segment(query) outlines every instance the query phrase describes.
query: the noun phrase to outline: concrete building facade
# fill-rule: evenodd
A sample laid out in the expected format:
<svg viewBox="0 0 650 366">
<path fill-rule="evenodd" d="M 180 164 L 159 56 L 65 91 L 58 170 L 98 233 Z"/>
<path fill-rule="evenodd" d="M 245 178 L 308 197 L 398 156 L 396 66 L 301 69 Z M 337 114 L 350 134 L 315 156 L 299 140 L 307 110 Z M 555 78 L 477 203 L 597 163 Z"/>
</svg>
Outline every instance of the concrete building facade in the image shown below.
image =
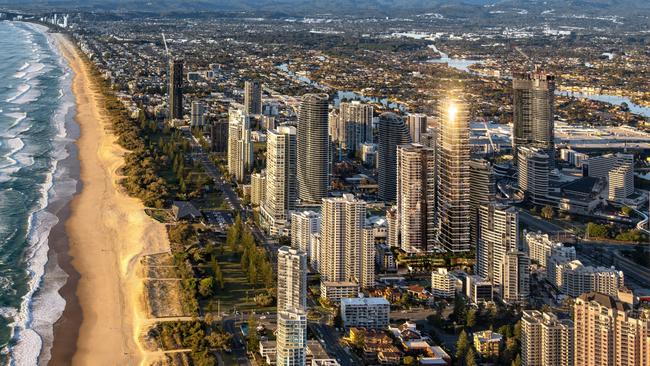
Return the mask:
<svg viewBox="0 0 650 366">
<path fill-rule="evenodd" d="M 545 313 L 535 310 L 524 310 L 521 320 L 521 352 L 522 366 L 574 366 L 574 326 L 572 321 L 568 319 L 559 320 L 557 316 L 551 313 Z"/>
<path fill-rule="evenodd" d="M 302 99 L 298 115 L 297 136 L 297 173 L 298 197 L 301 202 L 307 204 L 320 204 L 321 200 L 326 197 L 329 184 L 329 152 L 328 119 L 328 102 L 329 96 L 325 94 L 306 94 Z"/>
<path fill-rule="evenodd" d="M 397 152 L 397 206 L 399 222 L 399 230 L 401 239 L 400 246 L 403 250 L 410 253 L 425 252 L 434 248 L 436 243 L 435 232 L 435 151 L 418 144 L 398 145 Z"/>
<path fill-rule="evenodd" d="M 471 250 L 469 219 L 471 215 L 470 190 L 470 171 L 467 163 L 470 159 L 469 130 L 468 112 L 463 100 L 448 98 L 441 101 L 440 110 L 441 120 L 438 129 L 438 136 L 436 169 L 437 173 L 437 212 L 438 242 L 445 250 L 453 252 L 465 252 Z"/>
<path fill-rule="evenodd" d="M 392 202 L 396 200 L 397 182 L 397 146 L 410 143 L 411 141 L 408 129 L 402 118 L 391 112 L 386 112 L 379 116 L 378 134 L 377 163 L 378 187 L 378 194 L 381 199 L 388 202 Z"/>
<path fill-rule="evenodd" d="M 296 184 L 296 129 L 292 126 L 281 126 L 276 129 L 267 131 L 267 158 L 265 199 L 261 209 L 262 218 L 270 233 L 276 235 L 283 229 L 288 227 L 288 219 L 291 211 L 295 209 L 297 197 Z"/>
</svg>

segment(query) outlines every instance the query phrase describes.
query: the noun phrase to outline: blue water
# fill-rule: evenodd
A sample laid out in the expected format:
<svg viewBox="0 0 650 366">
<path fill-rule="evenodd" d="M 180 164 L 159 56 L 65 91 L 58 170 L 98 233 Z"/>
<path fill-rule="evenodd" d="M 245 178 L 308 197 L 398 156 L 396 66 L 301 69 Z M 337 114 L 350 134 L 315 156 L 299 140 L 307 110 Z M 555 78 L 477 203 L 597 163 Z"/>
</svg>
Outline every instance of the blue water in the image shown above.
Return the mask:
<svg viewBox="0 0 650 366">
<path fill-rule="evenodd" d="M 76 184 L 60 161 L 67 156 L 73 140 L 67 137 L 66 120 L 70 119 L 74 106 L 70 90 L 70 72 L 43 29 L 27 23 L 0 22 L 0 129 L 0 350 L 0 365 L 8 360 L 17 365 L 34 365 L 42 349 L 51 343 L 51 325 L 60 315 L 65 303 L 56 292 L 66 277 L 60 276 L 60 281 L 52 281 L 56 288 L 48 289 L 41 285 L 48 252 L 48 234 L 58 220 L 52 207 L 53 202 L 61 203 L 73 194 Z"/>
</svg>

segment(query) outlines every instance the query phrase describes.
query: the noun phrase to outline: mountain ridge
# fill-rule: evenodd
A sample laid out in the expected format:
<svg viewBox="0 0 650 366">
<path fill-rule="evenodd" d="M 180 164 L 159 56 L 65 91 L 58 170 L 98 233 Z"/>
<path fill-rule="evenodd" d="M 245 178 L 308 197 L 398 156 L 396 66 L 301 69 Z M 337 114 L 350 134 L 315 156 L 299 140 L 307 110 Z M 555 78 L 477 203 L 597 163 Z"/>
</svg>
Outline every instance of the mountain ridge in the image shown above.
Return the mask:
<svg viewBox="0 0 650 366">
<path fill-rule="evenodd" d="M 540 11 L 552 9 L 570 11 L 614 14 L 631 13 L 641 10 L 650 10 L 650 1 L 644 0 L 476 0 L 319 0 L 191 0 L 187 1 L 169 0 L 45 0 L 0 0 L 0 6 L 11 6 L 49 8 L 53 9 L 75 7 L 80 10 L 176 12 L 222 11 L 267 12 L 275 12 L 305 16 L 325 13 L 374 16 L 381 15 L 389 16 L 441 11 L 452 8 L 460 8 L 473 10 L 478 14 L 494 9 L 521 8 L 527 10 Z"/>
</svg>

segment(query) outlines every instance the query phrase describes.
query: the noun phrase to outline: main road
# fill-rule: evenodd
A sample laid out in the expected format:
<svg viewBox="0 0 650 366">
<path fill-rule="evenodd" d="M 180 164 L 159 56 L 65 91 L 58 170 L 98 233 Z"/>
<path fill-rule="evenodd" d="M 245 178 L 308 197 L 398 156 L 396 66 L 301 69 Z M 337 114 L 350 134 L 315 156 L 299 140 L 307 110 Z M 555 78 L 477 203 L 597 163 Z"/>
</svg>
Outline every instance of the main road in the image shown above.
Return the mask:
<svg viewBox="0 0 650 366">
<path fill-rule="evenodd" d="M 355 366 L 364 364 L 359 358 L 359 357 L 352 353 L 350 349 L 345 347 L 340 344 L 340 336 L 334 327 L 323 323 L 309 322 L 308 326 L 312 332 L 318 339 L 321 344 L 329 355 L 334 357 L 339 362 L 341 366 Z"/>
<path fill-rule="evenodd" d="M 236 357 L 238 366 L 250 366 L 251 364 L 247 356 L 245 345 L 246 343 L 236 325 L 237 315 L 232 315 L 223 318 L 222 322 L 223 328 L 226 332 L 230 333 L 233 337 L 232 342 L 232 351 L 234 356 Z"/>
<path fill-rule="evenodd" d="M 247 222 L 248 214 L 247 208 L 242 203 L 239 197 L 229 182 L 225 180 L 216 166 L 203 151 L 203 148 L 196 138 L 189 131 L 184 133 L 192 145 L 192 154 L 193 158 L 200 162 L 206 172 L 214 182 L 216 188 L 224 194 L 229 205 L 233 211 L 239 214 L 242 220 L 249 228 L 259 244 L 263 246 L 267 252 L 272 265 L 276 266 L 277 247 L 267 238 L 259 227 L 254 223 Z"/>
<path fill-rule="evenodd" d="M 554 233 L 567 231 L 565 229 L 555 224 L 535 217 L 523 210 L 519 210 L 519 219 L 520 223 L 524 224 L 526 228 L 530 231 L 540 231 L 546 233 Z"/>
</svg>

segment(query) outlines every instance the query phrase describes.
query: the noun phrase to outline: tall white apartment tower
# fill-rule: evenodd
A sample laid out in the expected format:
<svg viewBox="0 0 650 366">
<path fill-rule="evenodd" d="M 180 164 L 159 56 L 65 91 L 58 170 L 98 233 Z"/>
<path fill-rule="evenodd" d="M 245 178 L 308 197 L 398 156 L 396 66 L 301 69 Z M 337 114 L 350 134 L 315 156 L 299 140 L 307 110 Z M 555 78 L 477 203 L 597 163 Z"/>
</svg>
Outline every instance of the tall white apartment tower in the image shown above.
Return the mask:
<svg viewBox="0 0 650 366">
<path fill-rule="evenodd" d="M 232 176 L 239 182 L 245 181 L 253 161 L 253 147 L 251 139 L 250 117 L 244 113 L 241 109 L 229 109 L 228 136 L 228 173 Z"/>
<path fill-rule="evenodd" d="M 506 254 L 502 267 L 502 271 L 501 298 L 507 303 L 526 303 L 530 293 L 530 260 L 527 254 L 521 251 L 513 250 Z"/>
<path fill-rule="evenodd" d="M 278 309 L 277 326 L 277 365 L 293 366 L 297 365 L 306 366 L 307 334 L 306 303 L 306 287 L 307 259 L 305 253 L 293 248 L 283 246 L 278 251 L 278 296 L 277 305 Z"/>
<path fill-rule="evenodd" d="M 401 237 L 401 248 L 408 253 L 423 252 L 435 248 L 435 151 L 418 144 L 398 145 L 397 152 L 397 205 L 399 225 L 399 230 Z"/>
<path fill-rule="evenodd" d="M 369 227 L 363 229 L 362 236 L 362 241 L 360 251 L 360 257 L 357 265 L 350 272 L 357 272 L 352 276 L 356 278 L 360 288 L 367 288 L 374 287 L 375 283 L 375 255 L 376 251 L 375 244 L 375 236 L 374 229 Z"/>
<path fill-rule="evenodd" d="M 496 286 L 502 286 L 505 280 L 502 276 L 502 269 L 507 253 L 518 250 L 519 237 L 518 222 L 518 213 L 515 208 L 509 206 L 492 203 L 492 204 L 480 206 L 479 211 L 479 223 L 477 253 L 477 260 L 476 273 L 480 276 L 492 282 Z"/>
<path fill-rule="evenodd" d="M 268 227 L 271 233 L 276 234 L 283 228 L 287 227 L 288 216 L 295 207 L 296 201 L 296 129 L 292 126 L 280 126 L 276 129 L 268 130 L 267 135 L 267 159 L 265 200 L 261 210 L 263 220 Z"/>
<path fill-rule="evenodd" d="M 518 184 L 520 189 L 524 191 L 527 197 L 535 204 L 543 204 L 547 199 L 549 191 L 550 165 L 550 157 L 545 151 L 535 148 L 522 146 L 517 149 L 518 169 Z"/>
<path fill-rule="evenodd" d="M 364 240 L 364 229 L 366 213 L 366 202 L 355 198 L 353 194 L 345 194 L 341 197 L 323 199 L 322 207 L 321 232 L 321 257 L 319 265 L 322 281 L 335 282 L 355 281 L 361 285 L 363 281 L 363 273 L 369 269 L 364 268 Z M 374 274 L 374 262 L 372 270 Z"/>
<path fill-rule="evenodd" d="M 302 309 L 306 309 L 307 258 L 305 253 L 297 249 L 284 246 L 279 248 L 277 256 L 278 260 L 278 267 L 277 271 L 278 277 L 277 302 L 278 310 Z"/>
<path fill-rule="evenodd" d="M 276 364 L 284 366 L 305 366 L 307 357 L 307 320 L 305 310 L 299 309 L 286 310 L 278 311 L 277 326 L 277 343 Z"/>
<path fill-rule="evenodd" d="M 320 232 L 321 220 L 321 215 L 313 211 L 292 212 L 291 219 L 291 246 L 306 253 L 309 258 L 310 258 L 316 254 L 311 252 L 311 246 L 312 235 Z"/>
</svg>

